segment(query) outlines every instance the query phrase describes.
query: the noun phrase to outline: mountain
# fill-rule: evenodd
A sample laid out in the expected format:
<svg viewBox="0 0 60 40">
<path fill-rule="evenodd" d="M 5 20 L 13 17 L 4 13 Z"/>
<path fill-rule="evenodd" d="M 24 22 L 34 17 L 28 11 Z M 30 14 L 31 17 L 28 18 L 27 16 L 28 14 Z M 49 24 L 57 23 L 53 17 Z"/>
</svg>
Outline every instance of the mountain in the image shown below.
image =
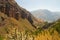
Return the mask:
<svg viewBox="0 0 60 40">
<path fill-rule="evenodd" d="M 17 6 L 17 3 L 13 0 L 14 1 L 10 0 L 6 0 L 8 1 L 4 0 L 3 1 L 1 0 L 0 1 L 0 11 L 7 15 L 9 17 L 13 17 L 18 20 L 20 19 L 18 18 L 22 18 L 25 19 L 26 18 L 31 24 L 31 21 L 33 21 L 31 17 L 31 16 L 30 12 L 27 11 L 21 7 L 20 8 L 18 4 Z M 3 3 L 3 4 L 2 5 L 2 3 Z M 30 19 L 30 20 L 29 21 L 29 19 Z"/>
<path fill-rule="evenodd" d="M 39 10 L 31 11 L 32 14 L 36 17 L 44 20 L 45 21 L 51 22 L 55 21 L 60 18 L 60 12 L 52 12 L 48 10 L 44 9 L 45 10 L 41 9 Z"/>
<path fill-rule="evenodd" d="M 27 10 L 19 6 L 15 1 L 15 0 L 0 0 L 0 40 L 60 40 L 60 19 L 57 21 L 53 23 L 47 23 L 47 22 L 44 22 L 44 20 L 35 18 L 33 15 L 28 11 Z M 53 17 L 53 15 L 55 15 L 58 18 L 57 16 L 57 12 L 55 12 L 56 13 L 56 15 L 54 14 L 53 15 L 49 13 L 52 13 L 53 12 L 47 11 L 47 10 L 41 11 L 41 16 L 44 16 L 43 18 L 46 16 L 47 17 L 47 15 L 49 15 L 48 18 L 51 16 L 52 19 L 52 21 L 54 17 Z M 46 14 L 44 14 L 45 12 Z M 40 11 L 39 11 L 40 12 Z M 59 14 L 59 13 L 58 13 Z M 52 15 L 52 16 L 51 16 Z M 42 18 L 42 17 L 41 17 Z M 52 18 L 53 17 L 53 18 Z"/>
<path fill-rule="evenodd" d="M 0 0 L 0 36 L 0 40 L 2 40 L 1 38 L 3 38 L 3 40 L 16 40 L 20 40 L 21 35 L 20 37 L 20 35 L 24 34 L 25 36 L 25 32 L 29 32 L 29 35 L 32 31 L 33 33 L 36 29 L 33 23 L 34 23 L 34 19 L 36 19 L 34 17 L 30 12 L 23 8 L 18 5 L 15 1 L 16 0 Z"/>
<path fill-rule="evenodd" d="M 8 16 L 6 17 L 11 17 L 17 20 L 18 21 L 21 19 L 25 20 L 25 19 L 32 25 L 33 25 L 33 21 L 32 17 L 33 17 L 31 13 L 25 9 L 19 6 L 15 1 L 16 0 L 2 0 L 4 1 L 0 0 L 0 12 L 6 15 Z"/>
</svg>

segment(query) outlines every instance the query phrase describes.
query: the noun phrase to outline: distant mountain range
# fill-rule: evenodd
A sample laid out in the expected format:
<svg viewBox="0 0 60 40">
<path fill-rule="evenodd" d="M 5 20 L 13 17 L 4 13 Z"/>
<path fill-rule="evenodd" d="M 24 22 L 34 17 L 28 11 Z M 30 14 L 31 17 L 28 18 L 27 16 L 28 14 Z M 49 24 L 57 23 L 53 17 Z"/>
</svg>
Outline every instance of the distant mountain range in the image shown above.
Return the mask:
<svg viewBox="0 0 60 40">
<path fill-rule="evenodd" d="M 40 9 L 40 10 L 31 11 L 32 14 L 36 17 L 41 19 L 45 21 L 51 22 L 55 21 L 60 18 L 60 12 L 52 12 L 48 10 L 44 9 L 45 10 Z"/>
</svg>

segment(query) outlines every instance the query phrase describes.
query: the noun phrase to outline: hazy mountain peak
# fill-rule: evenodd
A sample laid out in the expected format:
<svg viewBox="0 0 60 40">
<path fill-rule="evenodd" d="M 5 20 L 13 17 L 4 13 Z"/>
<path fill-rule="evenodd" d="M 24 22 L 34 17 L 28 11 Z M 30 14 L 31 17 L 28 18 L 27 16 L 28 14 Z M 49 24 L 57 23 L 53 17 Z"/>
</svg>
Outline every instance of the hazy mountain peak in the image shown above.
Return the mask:
<svg viewBox="0 0 60 40">
<path fill-rule="evenodd" d="M 40 9 L 38 10 L 32 11 L 31 13 L 36 17 L 44 20 L 50 22 L 55 21 L 60 18 L 60 14 L 59 16 L 60 12 L 52 12 L 46 9 Z"/>
</svg>

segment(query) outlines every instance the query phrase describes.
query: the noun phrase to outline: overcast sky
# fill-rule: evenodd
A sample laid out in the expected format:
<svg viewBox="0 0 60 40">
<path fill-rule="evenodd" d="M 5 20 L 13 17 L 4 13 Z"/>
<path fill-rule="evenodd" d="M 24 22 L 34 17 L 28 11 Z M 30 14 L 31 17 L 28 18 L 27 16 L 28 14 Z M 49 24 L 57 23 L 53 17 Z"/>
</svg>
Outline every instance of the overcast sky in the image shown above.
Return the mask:
<svg viewBox="0 0 60 40">
<path fill-rule="evenodd" d="M 60 11 L 60 0 L 16 0 L 18 4 L 29 11 L 32 11 L 40 9 L 47 9 L 51 11 Z"/>
</svg>

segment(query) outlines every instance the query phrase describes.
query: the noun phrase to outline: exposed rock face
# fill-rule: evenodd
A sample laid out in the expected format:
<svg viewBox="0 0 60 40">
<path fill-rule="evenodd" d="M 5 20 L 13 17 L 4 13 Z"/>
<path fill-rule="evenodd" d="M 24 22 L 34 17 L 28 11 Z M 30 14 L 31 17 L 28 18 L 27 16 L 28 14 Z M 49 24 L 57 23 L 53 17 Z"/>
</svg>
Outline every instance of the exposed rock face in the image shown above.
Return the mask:
<svg viewBox="0 0 60 40">
<path fill-rule="evenodd" d="M 8 17 L 13 17 L 18 20 L 20 18 L 26 19 L 24 18 L 28 19 L 28 20 L 32 25 L 33 23 L 33 22 L 30 12 L 27 11 L 19 6 L 18 5 L 15 1 L 16 0 L 0 0 L 0 11 L 8 15 Z"/>
</svg>

